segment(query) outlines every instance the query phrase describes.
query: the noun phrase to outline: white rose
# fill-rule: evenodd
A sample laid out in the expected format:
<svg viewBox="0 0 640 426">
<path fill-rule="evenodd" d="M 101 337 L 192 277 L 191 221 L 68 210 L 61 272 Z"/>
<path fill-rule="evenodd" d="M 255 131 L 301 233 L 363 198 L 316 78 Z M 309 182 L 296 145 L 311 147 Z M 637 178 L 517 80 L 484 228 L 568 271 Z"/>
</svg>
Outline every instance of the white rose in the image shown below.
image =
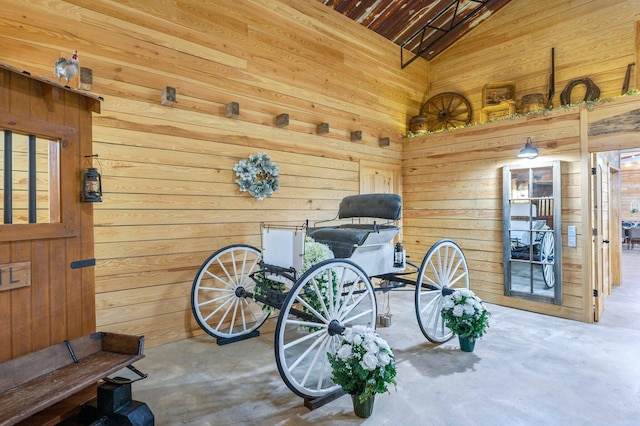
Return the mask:
<svg viewBox="0 0 640 426">
<path fill-rule="evenodd" d="M 451 297 L 450 296 L 446 296 L 443 300 L 442 307 L 443 309 L 448 310 L 453 308 L 454 304 L 454 303 Z"/>
<path fill-rule="evenodd" d="M 371 341 L 369 342 L 365 342 L 363 346 L 366 351 L 373 354 L 377 354 L 379 352 L 379 348 L 375 341 Z"/>
<path fill-rule="evenodd" d="M 379 352 L 377 356 L 379 364 L 379 365 L 384 366 L 388 365 L 390 363 L 391 359 L 389 355 L 385 352 Z"/>
<path fill-rule="evenodd" d="M 358 345 L 362 344 L 363 339 L 361 338 L 363 337 L 357 334 L 353 336 L 353 343 L 354 345 Z"/>
<path fill-rule="evenodd" d="M 360 336 L 364 335 L 365 331 L 366 331 L 366 327 L 361 325 L 356 325 L 352 328 L 354 332 L 354 333 L 360 335 Z"/>
<path fill-rule="evenodd" d="M 378 360 L 377 356 L 371 353 L 367 352 L 363 357 L 364 358 L 360 361 L 360 365 L 361 365 L 363 369 L 371 371 L 376 369 L 374 368 L 376 368 L 378 364 Z"/>
<path fill-rule="evenodd" d="M 475 296 L 473 292 L 470 290 L 465 288 L 458 291 L 459 292 L 461 296 L 470 297 L 470 298 Z"/>
<path fill-rule="evenodd" d="M 341 360 L 345 361 L 349 359 L 351 356 L 352 350 L 352 346 L 347 344 L 342 346 L 341 346 L 337 353 L 337 357 Z"/>
<path fill-rule="evenodd" d="M 364 337 L 364 341 L 367 343 L 375 341 L 375 338 L 376 334 L 371 330 L 369 330 L 365 332 Z"/>
<path fill-rule="evenodd" d="M 475 312 L 475 308 L 472 306 L 465 304 L 464 307 L 464 312 L 469 315 L 473 315 Z"/>
<path fill-rule="evenodd" d="M 457 317 L 461 317 L 464 313 L 464 308 L 461 306 L 463 305 L 455 305 L 453 309 L 453 315 Z"/>
<path fill-rule="evenodd" d="M 344 332 L 342 337 L 344 341 L 345 341 L 348 343 L 352 343 L 354 334 L 352 329 L 351 328 L 347 328 Z"/>
<path fill-rule="evenodd" d="M 379 348 L 383 350 L 390 350 L 390 348 L 388 344 L 384 339 L 379 336 L 377 336 L 375 341 Z"/>
</svg>

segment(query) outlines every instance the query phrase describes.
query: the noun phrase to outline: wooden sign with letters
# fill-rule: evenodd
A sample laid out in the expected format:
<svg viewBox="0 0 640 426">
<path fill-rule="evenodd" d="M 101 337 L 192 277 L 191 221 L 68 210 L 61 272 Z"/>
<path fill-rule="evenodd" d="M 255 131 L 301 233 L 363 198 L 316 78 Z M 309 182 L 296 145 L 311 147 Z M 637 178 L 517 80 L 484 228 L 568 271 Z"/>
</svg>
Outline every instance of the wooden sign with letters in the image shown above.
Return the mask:
<svg viewBox="0 0 640 426">
<path fill-rule="evenodd" d="M 18 288 L 30 286 L 31 284 L 31 262 L 16 262 L 18 263 L 0 264 L 0 291 L 10 290 Z"/>
</svg>

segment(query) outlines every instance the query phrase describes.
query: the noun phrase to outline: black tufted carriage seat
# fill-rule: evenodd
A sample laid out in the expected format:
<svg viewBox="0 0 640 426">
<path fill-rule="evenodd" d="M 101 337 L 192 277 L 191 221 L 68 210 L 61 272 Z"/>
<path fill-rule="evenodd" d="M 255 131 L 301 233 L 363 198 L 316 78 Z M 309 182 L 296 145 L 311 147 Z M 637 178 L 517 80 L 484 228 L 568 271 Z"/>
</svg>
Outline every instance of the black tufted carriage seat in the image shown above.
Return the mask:
<svg viewBox="0 0 640 426">
<path fill-rule="evenodd" d="M 330 226 L 307 228 L 307 235 L 316 241 L 327 245 L 331 248 L 336 258 L 349 258 L 357 248 L 369 246 L 373 247 L 387 243 L 393 239 L 399 230 L 398 226 L 390 225 L 379 225 L 375 222 L 371 224 L 359 224 L 353 223 Z M 388 222 L 400 220 L 401 214 L 401 196 L 394 194 L 364 194 L 345 197 L 340 204 L 337 219 L 362 218 L 382 219 Z"/>
</svg>

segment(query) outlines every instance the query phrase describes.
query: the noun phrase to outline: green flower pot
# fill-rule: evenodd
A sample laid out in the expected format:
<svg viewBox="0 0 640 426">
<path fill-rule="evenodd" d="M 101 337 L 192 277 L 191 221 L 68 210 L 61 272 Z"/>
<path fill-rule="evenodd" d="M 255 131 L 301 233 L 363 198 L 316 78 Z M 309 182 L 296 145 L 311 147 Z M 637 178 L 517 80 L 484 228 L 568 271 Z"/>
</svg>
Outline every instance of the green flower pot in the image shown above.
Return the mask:
<svg viewBox="0 0 640 426">
<path fill-rule="evenodd" d="M 370 397 L 361 402 L 359 396 L 360 395 L 351 395 L 353 403 L 354 408 L 354 412 L 358 417 L 365 418 L 369 418 L 372 414 L 374 404 L 375 396 Z"/>
<path fill-rule="evenodd" d="M 475 344 L 475 338 L 473 337 L 464 337 L 458 336 L 460 348 L 462 351 L 469 352 L 473 352 Z"/>
</svg>

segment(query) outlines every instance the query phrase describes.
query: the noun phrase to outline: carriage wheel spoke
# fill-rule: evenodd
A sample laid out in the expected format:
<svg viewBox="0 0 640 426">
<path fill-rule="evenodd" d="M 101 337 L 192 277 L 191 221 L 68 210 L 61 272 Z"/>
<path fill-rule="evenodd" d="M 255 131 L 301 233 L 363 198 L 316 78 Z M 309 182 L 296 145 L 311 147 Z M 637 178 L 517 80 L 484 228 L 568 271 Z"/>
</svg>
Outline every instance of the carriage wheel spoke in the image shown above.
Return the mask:
<svg viewBox="0 0 640 426">
<path fill-rule="evenodd" d="M 435 244 L 427 253 L 420 268 L 417 282 L 421 285 L 416 285 L 415 302 L 416 317 L 423 333 L 427 339 L 435 343 L 441 343 L 450 339 L 454 335 L 445 325 L 441 313 L 443 298 L 442 290 L 444 287 L 469 288 L 469 279 L 467 263 L 459 246 L 452 241 L 442 240 Z M 425 290 L 424 285 L 432 285 L 434 289 Z"/>
<path fill-rule="evenodd" d="M 375 328 L 376 310 L 375 292 L 369 278 L 360 267 L 348 260 L 340 259 L 331 259 L 316 264 L 304 274 L 292 287 L 283 304 L 276 327 L 276 336 L 274 344 L 278 369 L 284 381 L 293 392 L 304 397 L 318 397 L 323 396 L 338 388 L 331 380 L 332 373 L 327 354 L 335 352 L 340 340 L 340 327 L 350 327 L 358 324 Z"/>
<path fill-rule="evenodd" d="M 229 246 L 219 250 L 213 254 L 203 263 L 194 279 L 191 295 L 191 305 L 194 316 L 199 326 L 207 333 L 217 338 L 228 338 L 235 337 L 250 333 L 260 327 L 268 317 L 268 312 L 262 310 L 262 304 L 247 296 L 254 292 L 255 283 L 251 278 L 252 274 L 258 271 L 260 256 L 260 251 L 253 247 L 241 244 Z"/>
</svg>

